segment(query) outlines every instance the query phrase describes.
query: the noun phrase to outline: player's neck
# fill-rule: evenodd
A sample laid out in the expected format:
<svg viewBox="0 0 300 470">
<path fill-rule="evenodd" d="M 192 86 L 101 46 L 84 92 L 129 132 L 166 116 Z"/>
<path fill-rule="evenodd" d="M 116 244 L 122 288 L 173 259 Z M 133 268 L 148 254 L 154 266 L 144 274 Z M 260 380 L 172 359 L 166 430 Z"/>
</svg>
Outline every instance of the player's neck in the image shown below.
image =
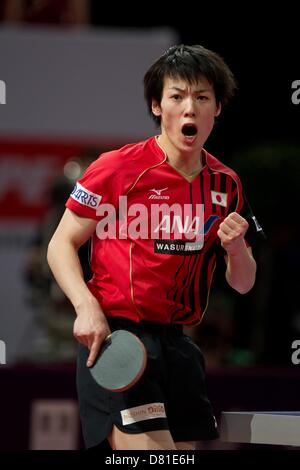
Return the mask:
<svg viewBox="0 0 300 470">
<path fill-rule="evenodd" d="M 157 137 L 158 145 L 162 148 L 165 153 L 167 157 L 167 162 L 177 171 L 187 178 L 193 178 L 202 171 L 202 152 L 197 151 L 197 152 L 186 154 L 181 153 L 168 142 L 162 135 L 161 135 Z"/>
</svg>

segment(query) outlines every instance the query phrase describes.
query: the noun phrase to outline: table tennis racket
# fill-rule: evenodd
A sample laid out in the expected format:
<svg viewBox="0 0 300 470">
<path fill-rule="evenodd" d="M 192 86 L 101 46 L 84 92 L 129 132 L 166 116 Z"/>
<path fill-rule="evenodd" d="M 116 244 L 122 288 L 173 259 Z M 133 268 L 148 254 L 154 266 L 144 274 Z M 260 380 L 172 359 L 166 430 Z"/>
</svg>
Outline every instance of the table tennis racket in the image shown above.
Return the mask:
<svg viewBox="0 0 300 470">
<path fill-rule="evenodd" d="M 132 333 L 126 330 L 116 330 L 109 335 L 105 340 L 97 357 L 93 366 L 89 369 L 95 381 L 102 387 L 111 391 L 118 392 L 126 390 L 133 386 L 141 377 L 145 369 L 147 361 L 147 353 L 144 345 L 138 337 Z"/>
</svg>

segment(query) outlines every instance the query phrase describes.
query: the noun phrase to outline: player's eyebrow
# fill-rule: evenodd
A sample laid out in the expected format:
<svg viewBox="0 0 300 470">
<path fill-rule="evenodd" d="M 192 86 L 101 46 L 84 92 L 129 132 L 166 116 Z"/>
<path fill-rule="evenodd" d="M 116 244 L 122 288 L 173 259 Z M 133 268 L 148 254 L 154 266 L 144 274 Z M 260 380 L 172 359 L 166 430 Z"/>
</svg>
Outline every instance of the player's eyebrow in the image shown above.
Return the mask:
<svg viewBox="0 0 300 470">
<path fill-rule="evenodd" d="M 182 88 L 175 86 L 171 86 L 173 87 L 169 87 L 169 90 L 172 90 L 184 93 L 185 91 L 186 93 L 186 89 L 182 89 Z M 194 93 L 198 93 L 209 92 L 213 91 L 211 89 L 207 89 L 203 88 L 204 89 L 199 89 L 194 91 Z"/>
</svg>

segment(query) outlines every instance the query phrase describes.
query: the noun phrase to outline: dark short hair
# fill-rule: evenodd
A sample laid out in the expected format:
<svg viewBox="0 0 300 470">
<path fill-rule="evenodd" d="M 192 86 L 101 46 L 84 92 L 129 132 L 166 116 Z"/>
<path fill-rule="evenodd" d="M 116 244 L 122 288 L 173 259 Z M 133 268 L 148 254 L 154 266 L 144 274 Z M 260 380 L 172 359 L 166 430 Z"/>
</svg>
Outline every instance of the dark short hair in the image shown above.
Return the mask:
<svg viewBox="0 0 300 470">
<path fill-rule="evenodd" d="M 202 75 L 212 84 L 214 91 L 217 104 L 223 107 L 227 104 L 234 94 L 237 87 L 236 81 L 231 71 L 220 55 L 200 45 L 194 45 L 190 46 L 181 44 L 170 47 L 162 56 L 153 63 L 144 76 L 144 95 L 146 100 L 149 113 L 156 123 L 160 125 L 160 116 L 155 116 L 152 112 L 152 101 L 154 100 L 160 104 L 161 102 L 165 77 L 181 78 L 190 83 L 196 83 Z"/>
</svg>

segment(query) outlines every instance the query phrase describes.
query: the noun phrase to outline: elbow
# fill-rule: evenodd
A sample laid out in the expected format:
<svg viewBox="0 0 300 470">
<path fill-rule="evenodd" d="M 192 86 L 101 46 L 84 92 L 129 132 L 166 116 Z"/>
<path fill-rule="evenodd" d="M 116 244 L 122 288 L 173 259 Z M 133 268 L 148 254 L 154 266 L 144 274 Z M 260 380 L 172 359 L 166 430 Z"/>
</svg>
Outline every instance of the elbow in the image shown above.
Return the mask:
<svg viewBox="0 0 300 470">
<path fill-rule="evenodd" d="M 243 295 L 248 293 L 249 292 L 250 292 L 254 285 L 254 281 L 251 285 L 247 286 L 239 286 L 233 287 L 239 294 Z"/>
<path fill-rule="evenodd" d="M 47 262 L 49 266 L 51 269 L 58 252 L 58 247 L 53 236 L 49 243 L 48 244 L 46 256 Z"/>
<path fill-rule="evenodd" d="M 235 280 L 235 283 L 233 280 L 226 276 L 228 284 L 237 292 L 242 295 L 246 294 L 254 287 L 255 281 L 255 274 L 249 279 L 240 280 L 242 279 Z"/>
<path fill-rule="evenodd" d="M 247 271 L 243 270 L 240 272 L 234 272 L 232 273 L 230 269 L 227 269 L 226 274 L 226 279 L 228 283 L 234 290 L 243 295 L 248 293 L 253 287 L 255 283 L 256 277 L 256 263 L 252 257 L 253 261 Z"/>
<path fill-rule="evenodd" d="M 47 250 L 46 257 L 48 265 L 51 267 L 52 257 L 54 250 L 53 243 L 52 239 L 51 239 L 48 245 Z"/>
<path fill-rule="evenodd" d="M 251 290 L 254 286 L 255 282 L 255 273 L 254 275 L 250 280 L 249 278 L 246 282 L 240 283 L 236 283 L 235 285 L 231 284 L 231 287 L 235 290 L 240 294 L 242 295 L 246 294 L 251 291 Z"/>
</svg>

